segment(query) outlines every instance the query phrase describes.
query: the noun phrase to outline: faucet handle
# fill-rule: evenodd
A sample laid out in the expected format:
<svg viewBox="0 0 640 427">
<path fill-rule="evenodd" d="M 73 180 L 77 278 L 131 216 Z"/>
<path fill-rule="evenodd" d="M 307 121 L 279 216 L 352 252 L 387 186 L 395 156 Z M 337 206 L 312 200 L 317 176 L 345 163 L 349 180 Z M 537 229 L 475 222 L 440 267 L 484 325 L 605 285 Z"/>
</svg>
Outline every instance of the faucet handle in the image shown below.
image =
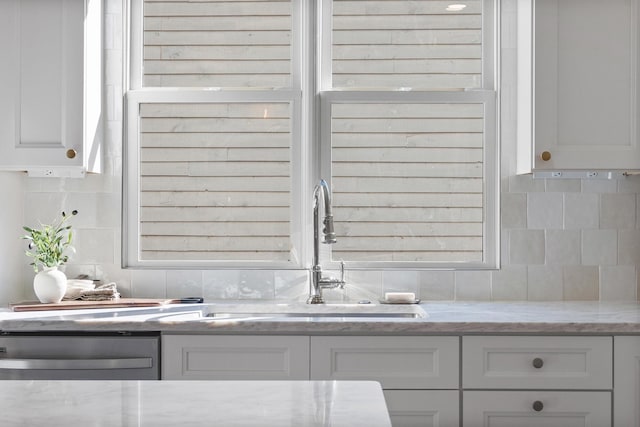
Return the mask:
<svg viewBox="0 0 640 427">
<path fill-rule="evenodd" d="M 346 283 L 345 280 L 345 265 L 343 260 L 341 260 L 340 263 L 340 283 L 342 284 L 339 286 L 343 289 Z"/>
</svg>

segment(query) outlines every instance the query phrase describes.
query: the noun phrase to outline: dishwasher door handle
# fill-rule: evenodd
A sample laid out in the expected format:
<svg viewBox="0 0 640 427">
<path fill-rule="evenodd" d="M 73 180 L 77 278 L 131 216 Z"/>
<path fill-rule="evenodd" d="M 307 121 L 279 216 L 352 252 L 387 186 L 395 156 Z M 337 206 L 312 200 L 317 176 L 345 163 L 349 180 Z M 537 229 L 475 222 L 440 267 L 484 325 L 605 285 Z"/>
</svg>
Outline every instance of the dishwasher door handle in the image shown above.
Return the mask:
<svg viewBox="0 0 640 427">
<path fill-rule="evenodd" d="M 101 370 L 130 369 L 149 368 L 153 367 L 153 360 L 149 357 L 141 357 L 137 358 L 94 358 L 82 359 L 28 358 L 0 358 L 0 370 Z"/>
</svg>

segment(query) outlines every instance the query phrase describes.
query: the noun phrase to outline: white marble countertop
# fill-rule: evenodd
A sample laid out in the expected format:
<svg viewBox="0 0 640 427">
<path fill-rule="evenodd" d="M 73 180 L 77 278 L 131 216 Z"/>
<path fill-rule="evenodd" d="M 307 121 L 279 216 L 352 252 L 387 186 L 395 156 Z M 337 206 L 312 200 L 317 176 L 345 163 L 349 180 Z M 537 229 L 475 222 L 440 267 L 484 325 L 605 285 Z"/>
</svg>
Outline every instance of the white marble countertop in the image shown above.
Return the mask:
<svg viewBox="0 0 640 427">
<path fill-rule="evenodd" d="M 380 384 L 372 381 L 2 381 L 0 392 L 0 407 L 3 425 L 61 427 L 78 426 L 143 427 L 167 426 L 282 427 L 288 426 L 375 427 L 392 427 Z"/>
<path fill-rule="evenodd" d="M 155 331 L 185 333 L 223 333 L 244 334 L 261 333 L 284 334 L 372 334 L 378 335 L 503 334 L 640 334 L 640 303 L 558 302 L 431 302 L 415 305 L 372 304 L 364 307 L 353 304 L 329 304 L 317 308 L 298 303 L 221 302 L 208 304 L 174 305 L 161 309 L 75 310 L 15 313 L 5 309 L 0 311 L 0 331 Z M 423 312 L 423 317 L 388 317 L 384 314 L 398 311 L 413 313 Z M 341 316 L 341 312 L 383 314 L 377 317 L 365 315 L 361 317 Z M 228 314 L 220 317 L 206 317 L 210 312 Z M 287 317 L 280 314 L 293 312 L 299 315 Z"/>
</svg>

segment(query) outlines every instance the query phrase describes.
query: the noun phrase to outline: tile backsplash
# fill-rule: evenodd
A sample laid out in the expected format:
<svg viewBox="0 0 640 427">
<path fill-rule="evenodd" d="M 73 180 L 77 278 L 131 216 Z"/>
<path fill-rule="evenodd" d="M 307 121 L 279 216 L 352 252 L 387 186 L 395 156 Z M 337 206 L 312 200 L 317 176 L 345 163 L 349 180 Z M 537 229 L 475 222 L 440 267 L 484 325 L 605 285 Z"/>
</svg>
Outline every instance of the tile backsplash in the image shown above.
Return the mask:
<svg viewBox="0 0 640 427">
<path fill-rule="evenodd" d="M 517 176 L 513 173 L 515 129 L 514 115 L 505 113 L 502 125 L 501 269 L 486 271 L 347 271 L 347 288 L 343 291 L 327 291 L 326 296 L 331 300 L 376 299 L 390 291 L 412 291 L 423 300 L 602 300 L 637 300 L 639 295 L 638 270 L 640 263 L 640 225 L 639 210 L 640 176 L 617 180 L 535 179 L 528 175 Z M 82 273 L 109 282 L 115 282 L 123 296 L 171 298 L 190 296 L 204 296 L 206 300 L 228 299 L 241 300 L 304 300 L 308 292 L 308 273 L 303 271 L 243 270 L 124 270 L 120 268 L 120 225 L 122 162 L 122 6 L 122 0 L 105 0 L 105 120 L 105 173 L 80 179 L 56 178 L 50 179 L 28 178 L 22 174 L 10 172 L 0 174 L 3 199 L 16 208 L 1 212 L 0 270 L 6 282 L 0 290 L 0 303 L 33 298 L 31 287 L 33 273 L 23 252 L 19 238 L 22 225 L 48 222 L 62 210 L 77 209 L 81 212 L 74 220 L 77 254 L 65 269 L 70 278 Z M 503 67 L 502 102 L 504 110 L 514 105 L 515 64 L 513 44 L 507 41 L 503 45 Z M 515 0 L 506 0 L 502 12 L 507 19 L 511 13 Z"/>
</svg>

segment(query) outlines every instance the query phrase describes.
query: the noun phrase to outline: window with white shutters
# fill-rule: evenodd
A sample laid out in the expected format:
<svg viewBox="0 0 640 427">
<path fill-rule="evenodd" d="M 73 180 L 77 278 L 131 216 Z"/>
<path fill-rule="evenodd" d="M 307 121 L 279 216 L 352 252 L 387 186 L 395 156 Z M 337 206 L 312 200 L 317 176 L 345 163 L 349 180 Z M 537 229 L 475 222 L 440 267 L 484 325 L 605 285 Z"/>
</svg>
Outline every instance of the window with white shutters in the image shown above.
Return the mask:
<svg viewBox="0 0 640 427">
<path fill-rule="evenodd" d="M 334 0 L 323 16 L 323 31 L 332 35 L 323 45 L 323 84 L 321 89 L 326 172 L 332 175 L 337 241 L 333 248 L 333 257 L 354 264 L 389 266 L 406 264 L 482 266 L 495 263 L 495 242 L 496 133 L 495 68 L 493 62 L 493 12 L 491 2 L 479 0 L 461 2 L 396 0 L 390 1 Z"/>
<path fill-rule="evenodd" d="M 497 264 L 497 169 L 494 1 L 473 0 L 460 3 L 432 0 L 209 0 L 130 0 L 130 73 L 126 104 L 124 262 L 127 266 L 303 268 L 308 265 L 312 237 L 310 211 L 312 185 L 321 177 L 331 182 L 338 242 L 329 248 L 333 258 L 355 267 L 491 267 Z"/>
<path fill-rule="evenodd" d="M 297 194 L 293 185 L 292 163 L 300 154 L 300 131 L 295 122 L 300 120 L 300 71 L 293 73 L 293 63 L 299 62 L 294 35 L 295 9 L 291 0 L 226 1 L 214 0 L 197 1 L 131 0 L 131 40 L 130 89 L 127 94 L 127 136 L 124 259 L 128 266 L 185 267 L 229 264 L 237 267 L 278 265 L 284 268 L 300 264 L 291 235 L 299 223 L 292 216 L 292 200 Z"/>
</svg>

